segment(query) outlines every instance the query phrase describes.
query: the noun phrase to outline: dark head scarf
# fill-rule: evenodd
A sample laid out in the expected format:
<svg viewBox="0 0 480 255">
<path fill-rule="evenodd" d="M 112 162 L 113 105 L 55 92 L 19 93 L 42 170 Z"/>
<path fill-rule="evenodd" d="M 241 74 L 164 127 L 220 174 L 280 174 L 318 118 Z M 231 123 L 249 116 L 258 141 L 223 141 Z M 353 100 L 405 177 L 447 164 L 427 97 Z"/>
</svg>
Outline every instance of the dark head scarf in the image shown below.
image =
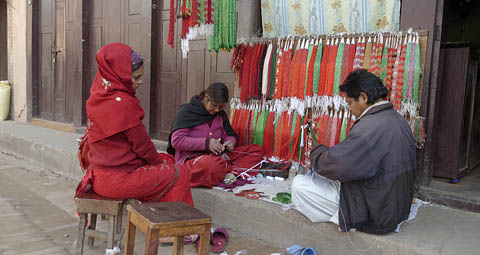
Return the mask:
<svg viewBox="0 0 480 255">
<path fill-rule="evenodd" d="M 205 107 L 201 101 L 199 96 L 193 96 L 188 104 L 182 105 L 174 117 L 172 128 L 171 132 L 169 136 L 168 143 L 167 152 L 173 155 L 175 154 L 175 151 L 171 144 L 171 137 L 174 132 L 179 129 L 190 128 L 206 123 L 214 119 L 217 115 L 212 115 L 207 111 Z M 220 114 L 223 120 L 223 126 L 227 134 L 227 135 L 235 137 L 237 140 L 237 136 L 230 124 L 226 113 L 223 109 L 216 114 Z"/>
<path fill-rule="evenodd" d="M 86 103 L 86 107 L 88 120 L 87 126 L 89 131 L 89 144 L 103 139 L 141 124 L 144 116 L 144 112 L 132 86 L 132 59 L 131 54 L 132 50 L 129 46 L 119 43 L 111 43 L 102 47 L 96 55 L 98 70 L 90 90 L 90 96 Z"/>
<path fill-rule="evenodd" d="M 131 67 L 132 72 L 138 70 L 142 65 L 143 67 L 143 57 L 139 53 L 134 50 L 131 50 L 131 59 L 132 69 Z"/>
</svg>

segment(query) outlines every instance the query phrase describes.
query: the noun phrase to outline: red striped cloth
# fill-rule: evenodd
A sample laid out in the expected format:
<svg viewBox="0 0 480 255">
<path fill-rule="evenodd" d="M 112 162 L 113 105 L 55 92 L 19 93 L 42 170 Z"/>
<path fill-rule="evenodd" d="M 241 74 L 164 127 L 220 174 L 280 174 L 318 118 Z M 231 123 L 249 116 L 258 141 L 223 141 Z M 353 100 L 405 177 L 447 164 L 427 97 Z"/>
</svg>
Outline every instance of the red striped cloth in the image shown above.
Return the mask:
<svg viewBox="0 0 480 255">
<path fill-rule="evenodd" d="M 277 60 L 275 77 L 274 96 L 275 99 L 279 99 L 281 98 L 282 90 L 283 77 L 284 61 L 283 61 L 285 53 L 279 46 L 279 48 L 277 56 Z"/>
<path fill-rule="evenodd" d="M 341 73 L 340 84 L 342 84 L 347 76 L 349 72 L 348 72 L 349 54 L 350 48 L 355 46 L 350 44 L 349 40 L 347 40 L 347 42 L 345 45 L 344 52 L 341 69 Z"/>
<path fill-rule="evenodd" d="M 394 55 L 395 49 L 393 48 L 389 48 L 388 51 L 388 61 L 386 77 L 385 81 L 385 85 L 389 91 L 389 93 L 387 99 L 388 100 L 390 101 L 391 91 L 392 87 L 392 83 L 393 67 L 395 63 L 395 59 L 393 55 Z"/>
<path fill-rule="evenodd" d="M 347 75 L 347 77 L 349 73 L 353 71 L 354 62 L 355 58 L 357 45 L 354 42 L 352 37 L 352 43 L 349 48 L 348 58 Z"/>
<path fill-rule="evenodd" d="M 307 70 L 308 49 L 301 49 L 301 54 L 299 58 L 300 65 L 299 72 L 300 72 L 299 79 L 297 84 L 296 89 L 292 95 L 293 96 L 298 97 L 296 98 L 304 99 L 305 93 L 305 81 L 307 78 L 306 72 Z"/>
<path fill-rule="evenodd" d="M 291 62 L 289 75 L 288 80 L 288 86 L 284 87 L 283 94 L 284 97 L 293 97 L 296 91 L 300 78 L 301 60 L 302 50 L 299 49 L 295 51 Z"/>
<path fill-rule="evenodd" d="M 373 44 L 372 42 L 371 52 L 368 70 L 369 71 L 373 73 L 375 68 L 377 52 L 377 44 L 376 39 L 375 37 Z"/>
<path fill-rule="evenodd" d="M 398 73 L 398 77 L 397 84 L 395 90 L 395 98 L 394 109 L 399 110 L 401 106 L 403 92 L 403 88 L 405 65 L 406 52 L 407 44 L 403 44 L 399 64 Z"/>
<path fill-rule="evenodd" d="M 353 70 L 361 69 L 363 67 L 363 63 L 365 55 L 365 45 L 364 38 L 362 38 L 362 42 L 357 43 L 356 49 L 355 58 L 353 66 Z"/>
<path fill-rule="evenodd" d="M 325 87 L 325 92 L 324 94 L 329 96 L 333 96 L 333 89 L 335 73 L 336 58 L 338 50 L 338 45 L 339 44 L 331 46 L 328 63 L 327 70 L 326 80 Z"/>
<path fill-rule="evenodd" d="M 384 45 L 383 42 L 379 42 L 381 43 L 377 44 L 376 63 L 375 61 L 374 71 L 373 73 L 378 77 L 380 76 L 381 68 L 381 61 L 382 61 Z"/>
<path fill-rule="evenodd" d="M 275 127 L 274 123 L 275 117 L 275 113 L 271 110 L 268 114 L 267 120 L 264 132 L 263 148 L 266 156 L 270 158 L 273 154 L 273 148 L 275 132 Z"/>
<path fill-rule="evenodd" d="M 307 84 L 306 93 L 305 91 L 306 96 L 313 96 L 313 85 L 314 67 L 315 61 L 318 50 L 318 45 L 317 45 L 315 46 L 314 46 L 310 60 L 310 61 L 308 64 Z"/>
<path fill-rule="evenodd" d="M 292 77 L 290 76 L 292 75 L 293 49 L 289 49 L 285 54 L 284 59 L 285 63 L 283 75 L 282 92 L 281 97 L 288 97 L 291 81 Z"/>
<path fill-rule="evenodd" d="M 326 81 L 327 69 L 329 60 L 329 56 L 331 51 L 331 47 L 328 42 L 327 43 L 325 46 L 321 62 L 320 69 L 319 81 L 318 90 L 318 95 L 325 95 L 325 89 L 324 91 Z"/>
</svg>

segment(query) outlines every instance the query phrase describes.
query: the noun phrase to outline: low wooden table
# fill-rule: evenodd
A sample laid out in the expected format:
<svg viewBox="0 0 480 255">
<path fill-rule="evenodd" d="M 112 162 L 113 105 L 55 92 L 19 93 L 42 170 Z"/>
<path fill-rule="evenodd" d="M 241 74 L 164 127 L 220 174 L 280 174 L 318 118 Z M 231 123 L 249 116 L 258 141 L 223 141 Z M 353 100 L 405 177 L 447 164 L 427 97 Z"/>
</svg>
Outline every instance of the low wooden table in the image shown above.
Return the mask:
<svg viewBox="0 0 480 255">
<path fill-rule="evenodd" d="M 137 227 L 146 234 L 145 255 L 156 255 L 160 237 L 174 237 L 173 254 L 182 255 L 184 246 L 184 236 L 194 234 L 200 235 L 199 244 L 199 255 L 205 255 L 209 254 L 210 231 L 212 222 L 212 218 L 199 210 L 194 208 L 183 202 L 162 202 L 158 203 L 147 203 L 127 206 L 128 214 L 128 223 L 126 228 L 125 251 L 125 255 L 133 255 L 135 236 L 135 231 Z"/>
</svg>

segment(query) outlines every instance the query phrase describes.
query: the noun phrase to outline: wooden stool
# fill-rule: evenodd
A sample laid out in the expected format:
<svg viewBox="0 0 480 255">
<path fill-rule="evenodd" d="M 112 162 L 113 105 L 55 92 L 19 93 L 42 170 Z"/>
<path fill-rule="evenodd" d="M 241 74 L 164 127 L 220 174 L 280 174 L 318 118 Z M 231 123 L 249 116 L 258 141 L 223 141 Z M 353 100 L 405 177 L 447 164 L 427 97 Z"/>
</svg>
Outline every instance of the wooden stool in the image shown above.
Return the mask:
<svg viewBox="0 0 480 255">
<path fill-rule="evenodd" d="M 77 213 L 79 213 L 80 219 L 76 247 L 76 255 L 83 255 L 84 241 L 85 236 L 88 236 L 88 246 L 94 246 L 94 238 L 99 238 L 107 241 L 107 249 L 113 249 L 115 241 L 119 241 L 122 229 L 122 220 L 123 208 L 125 200 L 117 200 L 104 197 L 92 192 L 88 192 L 76 196 L 77 208 Z M 97 214 L 100 214 L 108 216 L 108 230 L 107 232 L 96 230 Z M 89 214 L 90 214 L 90 221 L 87 230 L 85 225 Z M 118 236 L 115 238 L 115 233 Z"/>
<path fill-rule="evenodd" d="M 211 217 L 183 202 L 164 202 L 160 203 L 147 203 L 136 205 L 127 205 L 129 223 L 126 225 L 125 255 L 133 255 L 136 227 L 146 234 L 145 255 L 156 255 L 160 237 L 174 237 L 174 250 L 173 254 L 182 255 L 184 246 L 184 236 L 192 234 L 199 234 L 199 255 L 205 255 L 209 254 L 210 231 L 212 222 Z"/>
</svg>

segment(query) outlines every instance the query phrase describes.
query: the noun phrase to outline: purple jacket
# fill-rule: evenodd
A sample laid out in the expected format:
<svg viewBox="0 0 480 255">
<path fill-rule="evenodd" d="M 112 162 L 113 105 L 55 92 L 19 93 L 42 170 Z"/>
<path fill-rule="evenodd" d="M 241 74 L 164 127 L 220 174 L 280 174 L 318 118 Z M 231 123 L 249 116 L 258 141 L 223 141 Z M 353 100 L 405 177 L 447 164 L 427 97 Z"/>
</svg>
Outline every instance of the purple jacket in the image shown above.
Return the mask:
<svg viewBox="0 0 480 255">
<path fill-rule="evenodd" d="M 215 138 L 221 138 L 221 142 L 223 143 L 228 140 L 232 141 L 235 147 L 236 139 L 232 136 L 228 136 L 223 127 L 223 121 L 221 116 L 218 113 L 210 125 L 207 123 L 197 126 L 191 128 L 179 129 L 172 134 L 171 141 L 172 146 L 175 150 L 175 160 L 177 165 L 183 165 L 187 159 L 195 157 L 195 155 L 208 153 L 208 148 L 206 148 L 206 139 Z"/>
</svg>

